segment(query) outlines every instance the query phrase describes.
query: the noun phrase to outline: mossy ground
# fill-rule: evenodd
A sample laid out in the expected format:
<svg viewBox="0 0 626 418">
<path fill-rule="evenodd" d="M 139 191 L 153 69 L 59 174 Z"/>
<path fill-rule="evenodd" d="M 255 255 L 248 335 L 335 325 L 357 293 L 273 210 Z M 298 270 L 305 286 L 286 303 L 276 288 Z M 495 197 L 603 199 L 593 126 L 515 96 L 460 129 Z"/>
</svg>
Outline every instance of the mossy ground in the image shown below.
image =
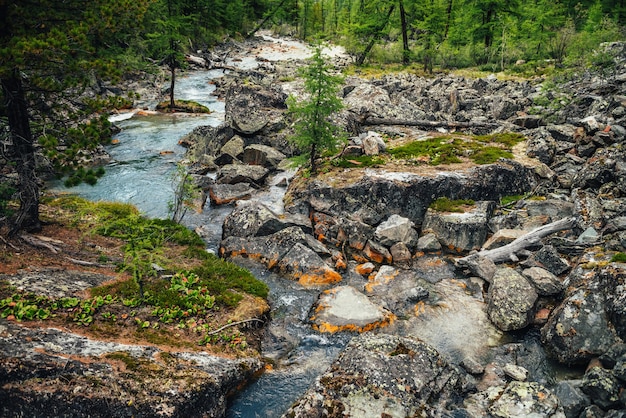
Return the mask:
<svg viewBox="0 0 626 418">
<path fill-rule="evenodd" d="M 249 355 L 255 352 L 258 340 L 254 326 L 244 329 L 229 327 L 219 332 L 212 332 L 229 323 L 242 300 L 259 305 L 258 313 L 267 310 L 268 287 L 246 270 L 206 252 L 203 241 L 193 232 L 170 221 L 142 218 L 136 208 L 129 205 L 108 202 L 94 203 L 71 196 L 44 199 L 41 209 L 44 229 L 37 237 L 50 243 L 57 253 L 47 248 L 33 247 L 18 239 L 0 242 L 0 274 L 13 275 L 19 270 L 34 271 L 45 269 L 79 270 L 109 275 L 111 280 L 83 294 L 60 299 L 53 299 L 17 290 L 0 279 L 0 317 L 32 324 L 54 324 L 100 338 L 181 348 Z"/>
</svg>

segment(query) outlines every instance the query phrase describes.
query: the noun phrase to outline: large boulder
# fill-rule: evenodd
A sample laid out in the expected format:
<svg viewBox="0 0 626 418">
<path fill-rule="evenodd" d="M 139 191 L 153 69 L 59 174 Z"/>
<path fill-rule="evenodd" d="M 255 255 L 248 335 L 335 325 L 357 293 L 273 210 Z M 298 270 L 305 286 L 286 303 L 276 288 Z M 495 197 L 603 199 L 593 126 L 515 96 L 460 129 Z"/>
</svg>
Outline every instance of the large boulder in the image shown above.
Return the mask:
<svg viewBox="0 0 626 418">
<path fill-rule="evenodd" d="M 538 295 L 533 286 L 525 278 L 512 268 L 505 267 L 497 269 L 491 281 L 487 298 L 488 302 L 488 312 L 490 320 L 501 330 L 506 331 L 518 330 L 526 327 L 530 322 L 533 316 L 533 312 Z"/>
<path fill-rule="evenodd" d="M 489 231 L 489 220 L 492 215 L 495 208 L 495 202 L 477 202 L 475 206 L 461 213 L 453 212 L 439 212 L 429 208 L 426 213 L 422 227 L 422 231 L 432 231 L 438 238 L 442 245 L 452 250 L 460 252 L 480 249 L 485 242 Z"/>
<path fill-rule="evenodd" d="M 305 231 L 310 231 L 310 221 L 299 219 L 292 217 L 280 217 L 263 204 L 255 201 L 256 202 L 241 203 L 224 219 L 222 231 L 224 238 L 229 237 L 249 237 L 270 235 L 290 226 L 299 226 L 303 227 Z"/>
<path fill-rule="evenodd" d="M 221 167 L 218 172 L 216 180 L 218 184 L 229 184 L 244 183 L 253 184 L 260 186 L 264 184 L 265 179 L 269 172 L 269 170 L 263 167 L 255 165 L 239 164 L 228 164 Z"/>
<path fill-rule="evenodd" d="M 311 210 L 364 223 L 370 225 L 377 225 L 393 213 L 409 219 L 417 225 L 421 225 L 424 220 L 424 216 L 431 202 L 438 197 L 447 197 L 451 199 L 472 199 L 476 201 L 497 200 L 503 196 L 523 193 L 532 189 L 536 183 L 532 170 L 514 161 L 503 160 L 498 163 L 476 167 L 467 171 L 460 171 L 452 175 L 448 173 L 432 176 L 423 176 L 410 173 L 369 173 L 356 182 L 350 181 L 328 184 L 319 179 L 307 182 L 305 187 L 292 182 L 288 191 L 289 201 L 285 209 L 292 212 L 307 213 Z"/>
<path fill-rule="evenodd" d="M 286 157 L 284 154 L 272 147 L 260 144 L 251 144 L 244 149 L 242 159 L 245 164 L 258 165 L 271 169 L 277 169 L 279 165 Z"/>
<path fill-rule="evenodd" d="M 397 243 L 404 243 L 410 248 L 416 248 L 418 237 L 418 233 L 414 228 L 415 224 L 407 218 L 402 217 L 398 215 L 391 215 L 388 219 L 380 224 L 375 230 L 374 237 L 382 244 L 390 247 Z"/>
<path fill-rule="evenodd" d="M 465 393 L 471 390 L 467 375 L 455 366 L 451 365 L 433 348 L 422 342 L 407 338 L 381 334 L 375 335 L 368 333 L 354 338 L 327 372 L 318 378 L 313 385 L 283 416 L 295 418 L 301 417 L 342 416 L 365 417 L 393 417 L 436 416 L 445 415 L 445 411 L 453 410 Z"/>
<path fill-rule="evenodd" d="M 286 108 L 286 95 L 278 89 L 270 89 L 252 84 L 237 83 L 231 86 L 226 96 L 225 119 L 225 123 L 237 132 L 246 135 L 254 134 L 266 127 L 272 118 L 272 110 L 278 109 L 282 111 Z"/>
<path fill-rule="evenodd" d="M 57 329 L 24 327 L 16 323 L 2 320 L 0 324 L 0 379 L 0 416 L 28 416 L 155 417 L 201 416 L 220 417 L 226 414 L 227 396 L 262 370 L 262 362 L 257 358 L 228 359 L 201 352 L 165 351 L 154 346 L 143 346 L 99 341 Z"/>
<path fill-rule="evenodd" d="M 571 272 L 567 279 L 569 286 L 565 298 L 561 303 L 552 313 L 542 329 L 542 340 L 551 354 L 563 363 L 585 363 L 593 357 L 603 354 L 614 344 L 621 341 L 620 336 L 624 337 L 624 327 L 619 325 L 622 320 L 624 306 L 623 289 L 620 294 L 620 279 L 623 284 L 623 269 L 610 266 L 604 268 L 599 271 L 593 270 L 586 270 L 587 266 L 585 262 Z M 587 259 L 595 257 L 588 253 Z M 618 336 L 617 330 L 622 330 Z M 612 323 L 615 319 L 617 326 Z"/>
<path fill-rule="evenodd" d="M 395 320 L 395 315 L 380 306 L 376 305 L 364 294 L 350 286 L 339 286 L 322 292 L 314 308 L 314 315 L 310 318 L 313 323 L 313 328 L 322 332 L 356 331 L 363 332 L 389 325 Z"/>
</svg>

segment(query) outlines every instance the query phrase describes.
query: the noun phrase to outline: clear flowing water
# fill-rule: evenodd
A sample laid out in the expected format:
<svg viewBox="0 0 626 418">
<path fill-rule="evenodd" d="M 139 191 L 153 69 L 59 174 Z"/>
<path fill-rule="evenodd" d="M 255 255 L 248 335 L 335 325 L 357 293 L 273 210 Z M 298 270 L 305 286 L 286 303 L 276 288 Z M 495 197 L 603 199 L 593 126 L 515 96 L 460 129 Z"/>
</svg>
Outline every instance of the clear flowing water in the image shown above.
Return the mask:
<svg viewBox="0 0 626 418">
<path fill-rule="evenodd" d="M 177 144 L 180 138 L 198 126 L 207 125 L 217 126 L 224 120 L 224 103 L 210 94 L 216 89 L 209 81 L 224 74 L 221 70 L 192 72 L 179 77 L 176 86 L 176 98 L 197 101 L 213 110 L 210 115 L 158 114 L 143 116 L 134 113 L 115 115 L 111 119 L 123 130 L 114 137 L 116 144 L 106 147 L 113 161 L 105 167 L 106 173 L 95 186 L 81 185 L 67 190 L 61 182 L 52 183 L 49 188 L 56 193 L 73 193 L 94 201 L 119 201 L 133 204 L 149 217 L 168 217 L 168 204 L 173 198 L 173 175 L 177 163 L 184 157 L 185 149 Z M 272 274 L 261 266 L 239 261 L 269 286 L 272 317 L 263 342 L 263 353 L 273 365 L 272 369 L 232 399 L 227 417 L 279 417 L 308 388 L 315 378 L 327 368 L 347 342 L 349 336 L 335 336 L 330 338 L 313 331 L 307 323 L 308 310 L 318 296 L 318 291 L 304 289 L 298 284 Z M 269 61 L 310 56 L 310 50 L 301 43 L 267 38 L 274 43 L 263 45 L 241 59 L 229 63 L 244 68 L 253 68 L 258 64 L 255 55 Z M 223 220 L 233 208 L 207 206 L 202 213 L 189 213 L 183 222 L 192 229 L 202 228 L 208 250 L 216 251 L 219 245 Z M 282 212 L 283 187 L 271 185 L 268 190 L 254 197 L 278 213 Z M 273 180 L 274 184 L 291 173 L 282 173 Z"/>
</svg>

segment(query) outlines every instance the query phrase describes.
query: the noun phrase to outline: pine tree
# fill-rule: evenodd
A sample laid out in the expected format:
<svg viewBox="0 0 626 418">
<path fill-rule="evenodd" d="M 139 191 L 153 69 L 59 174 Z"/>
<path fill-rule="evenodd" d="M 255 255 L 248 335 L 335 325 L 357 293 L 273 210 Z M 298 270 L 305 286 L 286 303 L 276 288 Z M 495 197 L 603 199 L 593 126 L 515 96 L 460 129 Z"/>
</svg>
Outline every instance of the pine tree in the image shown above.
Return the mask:
<svg viewBox="0 0 626 418">
<path fill-rule="evenodd" d="M 295 134 L 290 140 L 303 151 L 303 156 L 308 157 L 312 175 L 317 173 L 316 159 L 326 151 L 333 152 L 344 139 L 338 127 L 330 121 L 329 117 L 343 108 L 343 104 L 337 95 L 338 90 L 343 81 L 343 77 L 332 74 L 332 67 L 326 63 L 322 55 L 322 46 L 317 45 L 308 66 L 301 69 L 300 73 L 304 80 L 305 91 L 309 96 L 304 100 L 298 103 L 293 96 L 289 98 L 288 103 L 290 112 L 295 118 Z"/>
<path fill-rule="evenodd" d="M 37 172 L 35 149 L 41 145 L 44 155 L 57 170 L 65 167 L 76 168 L 81 150 L 97 146 L 103 139 L 110 138 L 105 117 L 97 117 L 88 123 L 82 123 L 97 103 L 76 103 L 82 87 L 97 82 L 100 75 L 116 76 L 117 67 L 99 56 L 98 49 L 103 44 L 102 34 L 107 33 L 112 44 L 125 38 L 122 33 L 133 34 L 134 28 L 116 23 L 114 10 L 122 10 L 120 16 L 133 15 L 140 20 L 149 0 L 94 0 L 68 0 L 61 2 L 49 0 L 34 0 L 27 2 L 16 0 L 0 1 L 0 83 L 2 87 L 0 101 L 0 125 L 4 141 L 9 144 L 9 150 L 3 157 L 13 166 L 18 176 L 17 195 L 20 207 L 10 226 L 10 236 L 21 230 L 41 230 L 39 215 L 40 187 Z M 66 93 L 71 91 L 72 103 Z"/>
</svg>

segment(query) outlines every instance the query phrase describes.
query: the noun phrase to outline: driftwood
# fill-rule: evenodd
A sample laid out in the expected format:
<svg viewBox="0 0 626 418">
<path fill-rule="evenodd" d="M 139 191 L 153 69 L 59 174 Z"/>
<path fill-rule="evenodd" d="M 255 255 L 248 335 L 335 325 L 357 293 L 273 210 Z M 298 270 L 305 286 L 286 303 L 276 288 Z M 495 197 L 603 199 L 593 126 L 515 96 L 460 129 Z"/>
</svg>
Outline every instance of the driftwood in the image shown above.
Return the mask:
<svg viewBox="0 0 626 418">
<path fill-rule="evenodd" d="M 256 322 L 264 323 L 264 321 L 256 318 L 250 318 L 252 319 L 243 320 L 230 323 L 223 326 L 217 329 L 207 333 L 207 335 L 214 335 L 230 327 L 239 325 L 247 323 Z"/>
<path fill-rule="evenodd" d="M 61 249 L 52 244 L 63 244 L 63 242 L 42 236 L 36 236 L 28 234 L 21 234 L 19 237 L 25 242 L 30 245 L 36 247 L 48 249 L 50 251 L 55 254 L 61 252 Z"/>
<path fill-rule="evenodd" d="M 366 117 L 361 122 L 362 125 L 380 125 L 403 126 L 413 126 L 425 128 L 436 128 L 440 127 L 449 128 L 460 128 L 464 129 L 471 128 L 494 128 L 498 126 L 497 124 L 486 122 L 453 122 L 441 121 L 419 120 L 390 119 L 384 118 Z"/>
<path fill-rule="evenodd" d="M 457 260 L 457 265 L 464 266 L 469 265 L 478 258 L 481 257 L 488 259 L 495 263 L 499 263 L 518 259 L 515 254 L 537 243 L 540 239 L 559 231 L 570 229 L 575 226 L 577 222 L 576 217 L 568 217 L 534 229 L 526 234 L 518 238 L 512 242 L 504 246 L 489 250 L 483 250 L 465 257 Z"/>
</svg>

